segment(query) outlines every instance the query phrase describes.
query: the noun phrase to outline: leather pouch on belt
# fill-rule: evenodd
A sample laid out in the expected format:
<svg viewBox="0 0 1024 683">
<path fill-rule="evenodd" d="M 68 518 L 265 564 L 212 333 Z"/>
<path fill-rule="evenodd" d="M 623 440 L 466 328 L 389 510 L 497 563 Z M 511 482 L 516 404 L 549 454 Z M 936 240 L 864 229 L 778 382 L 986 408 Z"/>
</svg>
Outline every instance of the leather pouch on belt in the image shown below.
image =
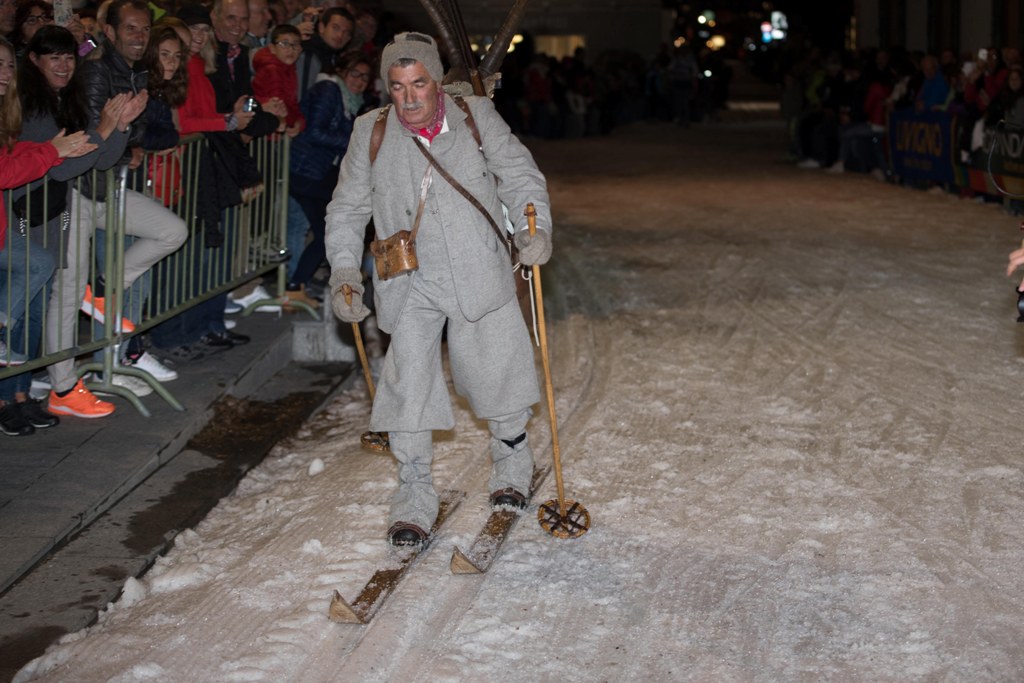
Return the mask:
<svg viewBox="0 0 1024 683">
<path fill-rule="evenodd" d="M 370 245 L 370 251 L 374 257 L 377 274 L 380 280 L 387 280 L 403 273 L 410 273 L 418 269 L 418 262 L 415 247 L 415 239 L 409 230 L 400 230 L 384 240 L 374 240 Z"/>
</svg>

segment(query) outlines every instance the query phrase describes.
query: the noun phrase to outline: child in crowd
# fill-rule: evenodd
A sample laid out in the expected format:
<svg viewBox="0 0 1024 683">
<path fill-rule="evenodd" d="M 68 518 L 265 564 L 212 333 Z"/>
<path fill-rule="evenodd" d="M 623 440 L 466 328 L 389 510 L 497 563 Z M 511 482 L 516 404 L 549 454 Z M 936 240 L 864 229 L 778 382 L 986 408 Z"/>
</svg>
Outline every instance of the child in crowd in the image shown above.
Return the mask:
<svg viewBox="0 0 1024 683">
<path fill-rule="evenodd" d="M 252 84 L 254 93 L 259 101 L 265 102 L 275 97 L 280 98 L 285 104 L 287 112 L 285 133 L 293 137 L 303 130 L 305 122 L 297 100 L 297 71 L 295 65 L 302 51 L 301 36 L 297 28 L 289 24 L 283 24 L 274 28 L 271 34 L 271 40 L 267 47 L 256 52 L 252 60 L 255 72 Z"/>
</svg>

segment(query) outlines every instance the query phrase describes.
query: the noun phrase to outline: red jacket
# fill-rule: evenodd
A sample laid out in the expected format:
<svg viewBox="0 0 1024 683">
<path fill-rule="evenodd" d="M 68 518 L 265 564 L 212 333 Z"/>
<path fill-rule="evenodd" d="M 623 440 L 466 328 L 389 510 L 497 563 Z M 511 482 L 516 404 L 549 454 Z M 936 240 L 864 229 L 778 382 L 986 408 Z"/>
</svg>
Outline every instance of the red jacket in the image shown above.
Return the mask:
<svg viewBox="0 0 1024 683">
<path fill-rule="evenodd" d="M 886 122 L 886 103 L 887 99 L 892 93 L 892 86 L 878 82 L 874 82 L 869 85 L 865 99 L 864 108 L 870 123 L 879 126 L 885 126 Z"/>
<path fill-rule="evenodd" d="M 253 65 L 255 72 L 252 83 L 253 93 L 262 104 L 273 97 L 279 97 L 285 104 L 287 111 L 286 125 L 290 127 L 298 122 L 305 128 L 305 121 L 298 102 L 297 95 L 298 90 L 297 71 L 295 65 L 287 65 L 279 60 L 267 47 L 256 51 L 253 58 Z"/>
<path fill-rule="evenodd" d="M 41 178 L 54 166 L 61 162 L 56 148 L 50 142 L 17 142 L 11 151 L 0 147 L 0 189 L 12 189 Z M 0 193 L 0 251 L 6 248 L 7 211 L 3 199 L 3 193 Z"/>
<path fill-rule="evenodd" d="M 965 101 L 976 106 L 979 112 L 985 112 L 989 103 L 997 99 L 1009 74 L 1009 69 L 1004 68 L 994 73 L 985 72 L 979 79 L 982 83 L 982 88 L 978 87 L 978 81 L 969 81 L 965 84 L 964 93 Z M 981 98 L 980 94 L 982 90 L 988 95 L 988 102 Z"/>
<path fill-rule="evenodd" d="M 187 66 L 189 81 L 186 99 L 178 110 L 180 131 L 181 136 L 193 133 L 222 131 L 226 130 L 226 124 L 223 113 L 217 113 L 215 92 L 211 83 L 205 72 L 205 63 L 200 55 L 192 55 L 189 60 Z"/>
</svg>

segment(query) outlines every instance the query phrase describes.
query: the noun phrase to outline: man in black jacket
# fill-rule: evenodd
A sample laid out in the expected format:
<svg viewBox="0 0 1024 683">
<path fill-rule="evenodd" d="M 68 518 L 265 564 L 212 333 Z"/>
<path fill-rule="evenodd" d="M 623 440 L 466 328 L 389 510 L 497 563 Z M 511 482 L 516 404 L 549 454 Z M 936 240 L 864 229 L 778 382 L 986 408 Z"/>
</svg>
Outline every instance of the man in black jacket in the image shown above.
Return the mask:
<svg viewBox="0 0 1024 683">
<path fill-rule="evenodd" d="M 239 97 L 252 95 L 252 73 L 249 56 L 249 48 L 241 43 L 248 29 L 249 11 L 247 0 L 215 0 L 211 16 L 218 45 L 215 73 L 208 75 L 215 91 L 217 112 L 231 114 Z M 271 134 L 280 128 L 288 110 L 279 98 L 273 98 L 267 102 L 262 103 L 255 116 L 244 131 L 244 135 L 253 138 Z"/>
<path fill-rule="evenodd" d="M 107 42 L 102 58 L 84 61 L 76 75 L 81 81 L 91 125 L 97 125 L 104 106 L 111 97 L 121 93 L 131 93 L 134 98 L 149 98 L 146 89 L 146 72 L 139 62 L 147 46 L 152 18 L 145 0 L 115 0 L 109 7 L 104 32 Z M 132 190 L 127 190 L 125 197 L 124 231 L 135 238 L 124 254 L 124 289 L 128 288 L 157 262 L 180 247 L 187 237 L 187 229 L 183 220 L 154 200 Z M 104 229 L 106 225 L 106 190 L 103 173 L 96 173 L 96 184 L 83 183 L 79 191 L 86 196 L 80 201 L 73 197 L 86 236 L 92 228 Z M 129 132 L 129 150 L 115 169 L 115 176 L 124 165 L 131 169 L 138 168 L 143 158 L 141 146 L 145 119 L 141 116 L 132 122 Z M 124 315 L 136 323 L 140 320 L 144 295 L 125 298 L 131 305 Z M 94 306 L 102 308 L 101 301 L 93 301 Z M 101 258 L 104 250 L 96 248 Z"/>
<path fill-rule="evenodd" d="M 316 31 L 310 39 L 303 42 L 303 51 L 296 63 L 298 74 L 298 98 L 300 102 L 307 90 L 315 84 L 318 75 L 322 72 L 334 73 L 334 57 L 351 44 L 354 33 L 355 21 L 350 12 L 340 7 L 334 7 L 322 12 L 316 24 Z"/>
</svg>

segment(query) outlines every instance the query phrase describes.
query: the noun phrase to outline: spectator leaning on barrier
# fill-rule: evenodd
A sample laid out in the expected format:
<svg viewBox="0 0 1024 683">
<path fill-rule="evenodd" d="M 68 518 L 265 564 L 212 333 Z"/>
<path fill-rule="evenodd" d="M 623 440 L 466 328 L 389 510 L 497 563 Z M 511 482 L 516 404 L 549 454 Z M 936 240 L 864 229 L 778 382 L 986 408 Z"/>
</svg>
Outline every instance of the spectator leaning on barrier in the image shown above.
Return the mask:
<svg viewBox="0 0 1024 683">
<path fill-rule="evenodd" d="M 1024 113 L 1024 82 L 1022 78 L 1023 71 L 1020 65 L 1009 68 L 1007 77 L 1001 90 L 991 102 L 988 107 L 985 119 L 986 126 L 995 127 L 1001 122 L 1017 125 Z"/>
<path fill-rule="evenodd" d="M 211 15 L 202 4 L 192 3 L 180 6 L 176 20 L 170 20 L 171 25 L 188 29 L 189 53 L 187 86 L 184 102 L 177 108 L 181 134 L 205 133 L 216 134 L 247 131 L 256 113 L 245 109 L 246 95 L 238 96 L 229 112 L 223 113 L 217 110 L 217 97 L 209 76 L 217 71 L 216 42 L 213 35 Z M 247 337 L 228 333 L 224 318 L 226 295 L 221 294 L 195 305 L 153 328 L 151 336 L 154 346 L 165 352 L 177 362 L 195 361 L 247 341 Z M 188 294 L 199 294 L 198 289 L 208 285 L 212 269 L 202 266 L 212 259 L 212 247 L 221 236 L 217 228 L 220 224 L 221 208 L 211 196 L 217 196 L 211 177 L 209 181 L 198 186 L 195 206 L 196 226 L 191 242 L 185 250 L 189 263 L 178 264 L 189 270 L 185 276 L 196 290 Z M 207 168 L 208 155 L 200 156 L 200 168 Z"/>
<path fill-rule="evenodd" d="M 251 66 L 247 53 L 248 49 L 240 42 L 249 20 L 248 3 L 244 0 L 215 0 L 211 13 L 217 44 L 216 71 L 208 75 L 215 92 L 217 109 L 222 113 L 231 113 L 242 99 L 254 95 Z M 237 163 L 231 162 L 235 167 L 249 169 L 256 176 L 251 181 L 241 173 L 236 174 L 242 189 L 259 186 L 258 170 L 246 146 L 252 139 L 285 131 L 288 112 L 286 105 L 278 96 L 258 103 L 252 118 L 240 135 L 206 135 L 212 147 L 216 143 L 223 153 L 221 158 L 231 155 L 239 157 Z M 227 330 L 222 322 L 213 322 L 214 329 L 206 339 L 213 343 L 243 344 L 249 341 L 248 337 Z M 234 223 L 230 212 L 223 212 L 222 219 L 226 252 L 232 253 L 239 226 Z M 228 302 L 228 294 L 223 294 L 210 301 L 219 301 L 221 319 Z M 258 284 L 256 291 L 263 292 Z M 239 139 L 244 145 L 237 144 Z"/>
<path fill-rule="evenodd" d="M 143 0 L 115 0 L 109 8 L 104 29 L 108 46 L 100 58 L 86 61 L 80 72 L 90 121 L 97 121 L 105 102 L 115 95 L 122 93 L 141 99 L 144 107 L 149 95 L 146 89 L 148 75 L 141 61 L 147 47 L 151 26 L 148 7 Z M 188 231 L 184 221 L 161 204 L 135 190 L 125 190 L 124 233 L 135 238 L 124 253 L 123 284 L 125 292 L 156 263 L 179 248 L 187 237 Z M 95 186 L 82 185 L 86 199 L 94 198 L 96 202 L 83 201 L 81 218 L 99 230 L 105 229 L 107 217 L 106 190 L 102 174 L 97 174 Z M 138 117 L 131 125 L 128 152 L 118 165 L 133 169 L 140 167 L 143 158 L 144 118 Z M 148 292 L 140 292 L 137 296 L 125 297 L 126 318 L 135 322 L 140 322 L 143 304 Z M 86 308 L 104 316 L 108 314 L 98 292 L 86 292 Z M 141 388 L 141 382 L 121 375 L 114 380 L 133 389 Z"/>
<path fill-rule="evenodd" d="M 19 72 L 19 87 L 24 115 L 22 139 L 47 141 L 60 131 L 87 131 L 92 142 L 99 146 L 94 152 L 61 164 L 50 171 L 49 181 L 75 181 L 94 168 L 104 170 L 114 165 L 124 152 L 130 122 L 142 113 L 146 100 L 126 94 L 116 95 L 105 101 L 96 120 L 91 121 L 80 88 L 76 64 L 76 46 L 73 36 L 63 27 L 47 26 L 36 33 L 28 46 L 27 57 Z M 77 345 L 76 323 L 89 272 L 90 242 L 94 225 L 81 213 L 86 201 L 76 202 L 77 192 L 70 182 L 64 191 L 64 206 L 56 205 L 54 215 L 47 211 L 44 225 L 29 227 L 29 233 L 33 241 L 48 248 L 59 266 L 57 286 L 53 287 L 46 313 L 45 352 L 55 353 Z M 82 417 L 101 417 L 114 411 L 114 406 L 93 396 L 76 376 L 74 359 L 67 359 L 47 366 L 52 389 L 49 401 L 50 411 Z M 51 184 L 50 193 L 56 193 L 59 186 Z"/>
<path fill-rule="evenodd" d="M 217 107 L 217 100 L 213 85 L 208 76 L 217 71 L 216 43 L 213 39 L 211 16 L 204 6 L 197 4 L 185 4 L 179 9 L 177 17 L 186 25 L 190 32 L 189 55 L 187 64 L 188 82 L 185 101 L 179 106 L 178 115 L 181 134 L 186 135 L 198 132 L 245 130 L 256 113 L 245 110 L 245 96 L 241 96 L 236 100 L 228 113 L 221 113 Z"/>
<path fill-rule="evenodd" d="M 949 83 L 940 69 L 938 59 L 933 55 L 925 55 L 921 61 L 920 68 L 923 79 L 914 99 L 914 105 L 918 111 L 945 111 L 953 93 Z"/>
<path fill-rule="evenodd" d="M 10 230 L 7 224 L 7 210 L 0 192 L 0 367 L 19 365 L 38 356 L 42 326 L 43 301 L 46 295 L 46 287 L 54 271 L 55 261 L 53 255 L 41 247 L 30 243 L 29 230 L 31 220 L 19 220 Z M 16 141 L 22 126 L 22 112 L 16 85 L 14 48 L 10 42 L 0 36 L 0 190 L 12 189 L 36 180 L 68 158 L 80 157 L 95 150 L 96 146 L 83 131 L 68 134 L 61 132 L 46 142 Z M 27 395 L 31 384 L 31 373 L 22 373 L 0 380 L 0 433 L 17 436 L 31 434 L 36 429 L 55 425 L 58 420 Z M 39 212 L 41 198 L 37 198 L 35 211 Z"/>
<path fill-rule="evenodd" d="M 170 152 L 180 143 L 180 134 L 173 112 L 185 102 L 189 80 L 186 65 L 187 45 L 176 23 L 184 29 L 184 34 L 188 33 L 187 28 L 173 17 L 164 16 L 153 29 L 147 49 L 142 60 L 142 65 L 147 71 L 148 99 L 144 117 L 145 130 L 142 142 L 145 150 L 153 152 Z"/>
<path fill-rule="evenodd" d="M 389 432 L 391 450 L 398 461 L 399 487 L 392 501 L 388 535 L 392 545 L 422 544 L 437 514 L 439 500 L 432 483 L 432 430 L 452 429 L 454 420 L 441 360 L 442 332 L 447 329 L 448 351 L 457 392 L 467 398 L 477 416 L 489 422 L 493 465 L 490 487 L 492 505 L 524 508 L 534 465 L 524 429 L 540 396 L 529 336 L 517 302 L 509 254 L 492 230 L 501 231 L 502 203 L 510 208 L 523 265 L 546 263 L 551 253 L 551 223 L 546 181 L 527 150 L 511 132 L 487 98 L 472 97 L 465 100 L 481 142 L 471 132 L 469 114 L 440 88 L 443 72 L 435 41 L 422 33 L 402 33 L 382 53 L 381 73 L 395 106 L 386 112 L 382 141 L 372 162 L 370 141 L 380 112 L 374 111 L 358 118 L 342 165 L 340 181 L 328 209 L 327 250 L 332 269 L 330 283 L 334 313 L 345 322 L 359 322 L 369 313 L 362 301 L 363 279 L 361 270 L 366 224 L 373 218 L 378 240 L 386 240 L 402 230 L 415 230 L 417 269 L 383 278 L 373 275 L 380 329 L 392 335 L 373 405 L 370 429 Z M 478 200 L 479 211 L 428 163 L 427 154 Z M 526 232 L 525 206 L 532 201 L 538 211 L 537 235 Z"/>
<path fill-rule="evenodd" d="M 274 28 L 271 35 L 271 42 L 265 49 L 259 50 L 253 58 L 253 65 L 255 73 L 252 84 L 254 94 L 261 103 L 266 103 L 276 98 L 284 104 L 287 113 L 285 121 L 286 133 L 294 138 L 306 125 L 296 97 L 297 89 L 297 74 L 295 63 L 302 51 L 302 45 L 298 30 L 293 26 L 286 24 Z"/>
<path fill-rule="evenodd" d="M 965 98 L 971 110 L 974 119 L 980 116 L 984 116 L 990 103 L 995 99 L 1002 88 L 1008 74 L 1008 70 L 999 50 L 993 47 L 989 47 L 979 50 L 974 68 L 969 71 L 965 88 Z"/>
<path fill-rule="evenodd" d="M 247 48 L 240 42 L 248 26 L 249 14 L 248 3 L 244 0 L 215 0 L 211 14 L 217 44 L 216 71 L 207 74 L 215 93 L 217 110 L 222 113 L 232 113 L 241 98 L 253 95 L 252 74 Z M 262 137 L 283 128 L 287 110 L 280 98 L 271 98 L 262 104 L 245 130 L 245 135 L 252 137 Z"/>
<path fill-rule="evenodd" d="M 7 212 L 0 192 L 0 367 L 19 365 L 37 356 L 42 325 L 42 304 L 55 262 L 53 256 L 45 250 L 31 245 L 26 225 L 21 222 L 8 233 Z M 61 132 L 49 142 L 16 142 L 21 126 L 21 110 L 15 78 L 15 58 L 13 45 L 0 36 L 0 190 L 10 189 L 38 179 L 67 156 L 81 156 L 96 148 L 82 131 L 68 136 Z M 36 428 L 54 427 L 60 420 L 44 410 L 38 401 L 30 398 L 31 372 L 27 372 L 0 379 L 0 432 L 10 436 L 32 435 Z"/>
</svg>

